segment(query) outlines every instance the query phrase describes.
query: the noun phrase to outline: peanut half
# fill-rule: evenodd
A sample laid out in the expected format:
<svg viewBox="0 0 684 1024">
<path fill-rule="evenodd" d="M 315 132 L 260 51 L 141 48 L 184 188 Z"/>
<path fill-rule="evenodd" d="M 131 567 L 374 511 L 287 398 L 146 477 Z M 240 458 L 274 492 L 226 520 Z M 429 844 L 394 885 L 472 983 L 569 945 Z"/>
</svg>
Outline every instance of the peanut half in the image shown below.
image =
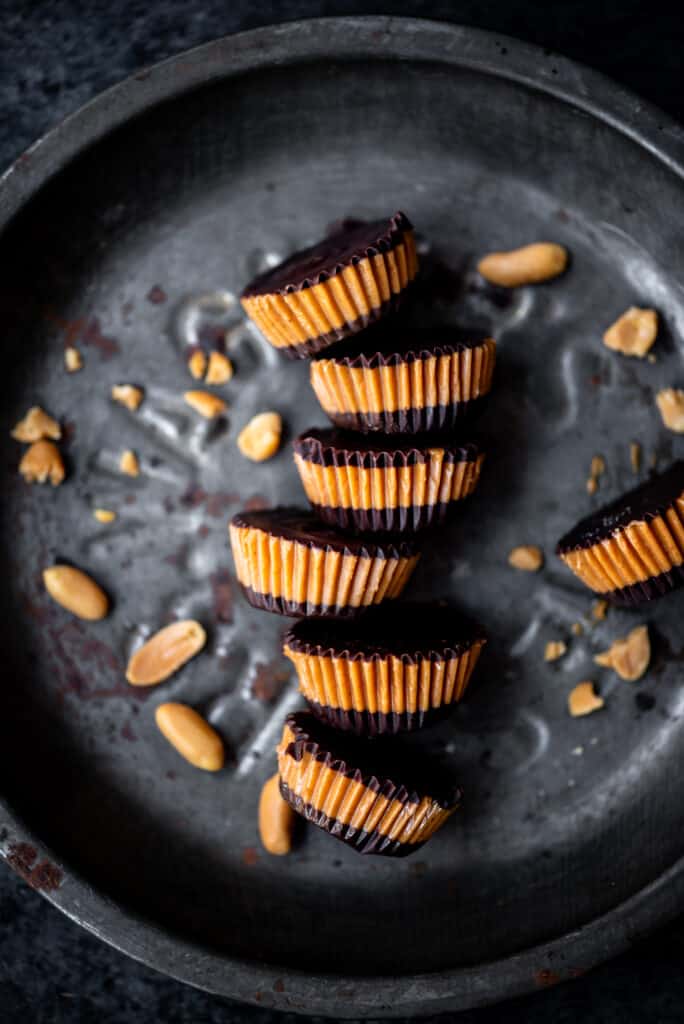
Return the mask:
<svg viewBox="0 0 684 1024">
<path fill-rule="evenodd" d="M 206 640 L 206 632 L 196 620 L 181 620 L 163 628 L 152 636 L 143 646 L 133 653 L 128 663 L 126 677 L 129 683 L 138 686 L 154 685 L 167 679 L 204 648 Z"/>
<path fill-rule="evenodd" d="M 566 653 L 567 649 L 565 642 L 561 641 L 550 641 L 545 644 L 544 661 L 549 662 L 556 661 Z"/>
<path fill-rule="evenodd" d="M 205 353 L 200 349 L 196 349 L 191 355 L 188 361 L 188 368 L 191 375 L 195 380 L 202 380 L 206 371 L 207 361 Z"/>
<path fill-rule="evenodd" d="M 604 345 L 610 349 L 620 352 L 626 356 L 642 358 L 648 353 L 656 339 L 658 331 L 658 317 L 655 310 L 630 307 L 606 330 L 603 336 Z"/>
<path fill-rule="evenodd" d="M 595 656 L 594 660 L 596 664 L 613 669 L 623 680 L 634 681 L 642 677 L 649 665 L 651 653 L 648 629 L 647 624 L 633 628 L 626 637 L 616 639 L 608 650 Z"/>
<path fill-rule="evenodd" d="M 668 388 L 657 392 L 656 401 L 664 426 L 676 433 L 684 433 L 684 391 L 680 389 Z"/>
<path fill-rule="evenodd" d="M 279 786 L 280 780 L 277 773 L 268 779 L 262 788 L 259 803 L 258 816 L 259 832 L 262 844 L 268 853 L 278 857 L 290 853 L 295 819 L 295 813 L 281 795 Z"/>
<path fill-rule="evenodd" d="M 64 481 L 65 473 L 64 463 L 58 448 L 52 441 L 41 440 L 33 443 L 24 454 L 19 465 L 19 471 L 27 483 L 32 483 L 36 482 L 42 484 L 49 480 L 54 488 Z"/>
<path fill-rule="evenodd" d="M 213 419 L 224 413 L 227 407 L 225 402 L 216 395 L 202 390 L 192 390 L 184 393 L 184 400 L 189 405 L 197 412 L 204 417 L 208 419 Z"/>
<path fill-rule="evenodd" d="M 68 373 L 72 373 L 77 372 L 83 368 L 83 360 L 80 350 L 73 346 L 68 346 L 64 352 L 64 359 L 65 367 Z"/>
<path fill-rule="evenodd" d="M 228 357 L 217 351 L 212 351 L 209 356 L 208 366 L 206 371 L 205 382 L 211 385 L 219 385 L 228 382 L 233 376 L 234 371 L 232 363 Z"/>
<path fill-rule="evenodd" d="M 604 707 L 605 701 L 595 692 L 594 683 L 590 681 L 584 681 L 575 686 L 569 695 L 568 700 L 568 709 L 572 717 L 579 717 L 587 715 Z"/>
<path fill-rule="evenodd" d="M 124 474 L 133 477 L 138 477 L 140 473 L 139 461 L 135 453 L 131 450 L 125 450 L 122 454 L 119 461 L 119 469 Z"/>
<path fill-rule="evenodd" d="M 115 511 L 102 508 L 96 508 L 93 512 L 94 519 L 103 524 L 110 524 L 116 520 L 116 513 Z"/>
<path fill-rule="evenodd" d="M 478 272 L 487 280 L 496 285 L 510 288 L 542 282 L 560 275 L 567 267 L 568 253 L 564 247 L 554 243 L 538 242 L 511 251 L 490 253 L 481 259 L 477 265 Z"/>
<path fill-rule="evenodd" d="M 83 571 L 68 565 L 58 564 L 44 570 L 42 574 L 45 588 L 54 601 L 81 619 L 89 621 L 96 621 L 105 617 L 109 609 L 109 600 L 100 586 Z"/>
<path fill-rule="evenodd" d="M 509 554 L 508 559 L 509 565 L 516 569 L 525 571 L 534 572 L 538 571 L 542 567 L 544 560 L 543 553 L 539 547 L 531 545 L 524 545 L 513 548 Z"/>
<path fill-rule="evenodd" d="M 22 419 L 16 424 L 11 433 L 14 439 L 23 443 L 31 443 L 44 439 L 57 440 L 61 438 L 61 429 L 58 422 L 37 405 L 30 408 Z"/>
<path fill-rule="evenodd" d="M 237 442 L 238 448 L 245 457 L 256 462 L 264 461 L 270 458 L 278 451 L 282 433 L 282 418 L 277 412 L 264 412 L 253 417 L 238 435 Z"/>
<path fill-rule="evenodd" d="M 206 771 L 215 772 L 221 770 L 224 764 L 225 756 L 223 741 L 214 728 L 194 709 L 182 703 L 169 702 L 160 705 L 156 710 L 155 715 L 156 724 L 164 736 L 183 758 L 196 767 Z"/>
<path fill-rule="evenodd" d="M 111 392 L 111 398 L 131 411 L 137 411 L 144 398 L 144 391 L 142 388 L 128 384 L 120 384 L 112 387 Z"/>
</svg>

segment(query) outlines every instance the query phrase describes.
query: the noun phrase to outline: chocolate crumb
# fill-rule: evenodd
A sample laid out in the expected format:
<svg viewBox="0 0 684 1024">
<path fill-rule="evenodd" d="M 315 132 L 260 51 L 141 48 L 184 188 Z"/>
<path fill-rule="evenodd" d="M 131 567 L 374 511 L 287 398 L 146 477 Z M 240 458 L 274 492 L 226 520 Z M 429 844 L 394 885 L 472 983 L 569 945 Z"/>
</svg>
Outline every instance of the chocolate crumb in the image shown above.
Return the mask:
<svg viewBox="0 0 684 1024">
<path fill-rule="evenodd" d="M 635 701 L 637 708 L 641 711 L 650 711 L 655 707 L 656 701 L 654 696 L 645 692 L 640 692 L 635 695 Z"/>
<path fill-rule="evenodd" d="M 165 291 L 158 285 L 154 285 L 147 294 L 146 298 L 151 303 L 157 305 L 164 303 L 167 298 Z"/>
</svg>

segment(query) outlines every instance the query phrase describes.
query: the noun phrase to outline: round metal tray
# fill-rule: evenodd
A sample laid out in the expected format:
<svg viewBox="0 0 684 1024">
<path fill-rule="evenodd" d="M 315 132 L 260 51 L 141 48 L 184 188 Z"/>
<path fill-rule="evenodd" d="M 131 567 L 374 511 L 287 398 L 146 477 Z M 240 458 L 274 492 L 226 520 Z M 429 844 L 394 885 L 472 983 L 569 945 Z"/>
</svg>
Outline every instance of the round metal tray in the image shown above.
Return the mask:
<svg viewBox="0 0 684 1024">
<path fill-rule="evenodd" d="M 0 697 L 1 847 L 7 861 L 76 921 L 130 955 L 197 986 L 256 1004 L 340 1016 L 386 1016 L 470 1007 L 575 976 L 676 912 L 683 895 L 681 596 L 592 625 L 589 596 L 552 556 L 554 541 L 579 515 L 633 483 L 628 444 L 636 440 L 663 462 L 673 453 L 653 405 L 654 389 L 681 381 L 683 142 L 678 128 L 598 76 L 531 47 L 472 30 L 402 19 L 366 18 L 292 23 L 217 41 L 134 76 L 59 125 L 14 164 L 0 188 L 3 345 L 2 609 L 5 671 Z M 324 418 L 309 389 L 306 363 L 282 363 L 244 323 L 233 296 L 258 268 L 316 237 L 340 216 L 375 216 L 406 210 L 420 231 L 433 317 L 489 323 L 500 342 L 496 391 L 483 421 L 490 451 L 479 492 L 427 549 L 409 591 L 412 597 L 450 596 L 483 622 L 492 638 L 469 696 L 452 721 L 415 741 L 451 756 L 466 789 L 465 807 L 423 851 L 402 862 L 363 859 L 311 828 L 290 858 L 270 858 L 258 847 L 255 807 L 285 712 L 298 698 L 277 644 L 284 621 L 249 609 L 236 590 L 226 535 L 226 518 L 242 504 L 296 500 L 301 495 L 287 444 L 269 464 L 248 465 L 235 449 L 236 432 L 254 412 L 276 407 L 293 433 Z M 207 652 L 152 693 L 131 690 L 122 672 L 134 643 L 174 615 L 198 616 L 211 633 Z M 544 238 L 564 243 L 573 254 L 570 273 L 549 285 L 505 295 L 479 284 L 473 262 L 484 251 Z M 57 491 L 24 485 L 16 471 L 20 450 L 8 428 L 36 401 L 66 422 L 69 480 Z M 231 764 L 215 778 L 187 767 L 154 729 L 153 707 L 166 698 L 189 701 L 209 716 L 226 738 Z M 186 342 L 224 331 L 238 372 L 224 391 L 230 407 L 222 430 L 210 428 L 184 406 Z M 71 559 L 101 580 L 115 598 L 113 614 L 99 625 L 75 623 L 43 594 L 39 570 L 57 558 Z M 601 346 L 602 330 L 630 303 L 657 306 L 665 322 L 655 364 L 626 360 Z M 641 620 L 651 623 L 655 659 L 638 687 L 596 669 L 591 655 Z M 582 721 L 567 716 L 567 693 L 587 676 L 599 682 L 607 709 Z M 540 543 L 548 557 L 541 575 L 516 573 L 505 564 L 511 546 Z M 121 380 L 146 386 L 146 402 L 135 416 L 109 401 L 109 388 Z M 591 456 L 600 452 L 608 465 L 595 499 L 584 490 Z M 140 479 L 121 478 L 115 464 L 123 447 L 139 451 Z M 68 342 L 84 351 L 85 370 L 65 375 L 62 356 Z M 563 661 L 544 664 L 543 643 L 562 637 L 571 643 Z M 117 522 L 105 528 L 91 517 L 98 504 L 118 510 Z"/>
</svg>

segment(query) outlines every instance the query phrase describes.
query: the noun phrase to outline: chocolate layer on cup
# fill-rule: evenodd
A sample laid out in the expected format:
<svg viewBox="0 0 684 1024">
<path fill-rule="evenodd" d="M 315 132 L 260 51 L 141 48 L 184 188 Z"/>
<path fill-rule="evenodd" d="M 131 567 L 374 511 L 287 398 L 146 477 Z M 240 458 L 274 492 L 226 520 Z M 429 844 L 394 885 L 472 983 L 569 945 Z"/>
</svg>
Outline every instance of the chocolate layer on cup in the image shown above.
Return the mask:
<svg viewBox="0 0 684 1024">
<path fill-rule="evenodd" d="M 310 368 L 311 383 L 323 409 L 337 427 L 361 432 L 414 433 L 451 430 L 464 418 L 478 413 L 491 389 L 496 351 L 495 340 L 478 331 L 451 327 L 406 329 L 390 322 L 378 329 L 373 329 L 315 359 Z"/>
<path fill-rule="evenodd" d="M 308 619 L 301 620 L 284 635 L 283 652 L 295 665 L 302 693 L 316 716 L 333 727 L 360 735 L 374 736 L 416 730 L 447 715 L 463 696 L 485 642 L 484 632 L 448 606 L 433 604 L 401 603 L 371 610 L 353 623 Z"/>
<path fill-rule="evenodd" d="M 421 756 L 418 770 L 416 753 L 403 750 L 401 740 L 370 742 L 349 737 L 328 728 L 307 711 L 288 715 L 277 752 L 281 794 L 291 807 L 309 821 L 364 854 L 404 856 L 413 852 L 426 842 L 459 806 L 461 790 L 434 765 Z"/>
<path fill-rule="evenodd" d="M 347 537 L 321 523 L 313 513 L 297 508 L 279 507 L 270 509 L 239 513 L 231 520 L 229 531 L 238 580 L 249 603 L 258 608 L 290 616 L 354 616 L 367 607 L 399 596 L 420 557 L 415 546 L 405 541 L 380 542 L 369 537 Z"/>
<path fill-rule="evenodd" d="M 684 584 L 684 461 L 678 460 L 664 472 L 655 476 L 582 520 L 557 543 L 557 554 L 589 588 L 619 604 L 637 605 L 663 595 Z"/>
<path fill-rule="evenodd" d="M 348 221 L 338 230 L 317 244 L 294 254 L 282 263 L 258 276 L 242 291 L 241 302 L 244 310 L 271 343 L 285 354 L 295 358 L 308 356 L 356 333 L 397 308 L 400 300 L 417 273 L 418 264 L 412 225 L 403 213 L 399 212 L 390 218 L 371 222 Z"/>
<path fill-rule="evenodd" d="M 449 509 L 457 502 L 472 494 L 478 482 L 484 454 L 476 442 L 450 443 L 433 436 L 416 436 L 409 439 L 356 434 L 330 429 L 311 428 L 294 441 L 295 463 L 307 497 L 317 515 L 327 523 L 341 529 L 357 532 L 409 533 L 428 528 L 443 522 Z"/>
</svg>

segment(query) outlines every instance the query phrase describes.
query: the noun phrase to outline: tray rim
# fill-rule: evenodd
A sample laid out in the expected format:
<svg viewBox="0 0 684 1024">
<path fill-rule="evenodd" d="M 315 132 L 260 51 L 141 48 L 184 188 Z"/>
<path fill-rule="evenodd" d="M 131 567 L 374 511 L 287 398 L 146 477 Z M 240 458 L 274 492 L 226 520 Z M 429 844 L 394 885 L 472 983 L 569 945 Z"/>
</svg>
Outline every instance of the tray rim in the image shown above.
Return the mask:
<svg viewBox="0 0 684 1024">
<path fill-rule="evenodd" d="M 279 65 L 318 58 L 420 60 L 468 68 L 542 91 L 579 108 L 629 137 L 684 180 L 684 129 L 670 117 L 601 74 L 562 57 L 504 35 L 439 21 L 370 15 L 290 21 L 219 38 L 141 70 L 103 92 L 50 129 L 12 163 L 0 178 L 0 233 L 42 186 L 79 154 L 131 118 L 155 106 L 213 81 Z M 388 1017 L 455 1011 L 484 1005 L 573 978 L 622 951 L 657 926 L 665 924 L 684 908 L 684 857 L 627 900 L 577 930 L 500 960 L 419 975 L 363 977 L 308 973 L 217 954 L 170 933 L 114 903 L 56 857 L 0 795 L 0 856 L 11 866 L 18 844 L 28 844 L 40 859 L 56 865 L 63 874 L 61 886 L 41 893 L 68 917 L 116 949 L 165 974 L 209 992 L 266 1008 L 341 1017 Z"/>
</svg>

